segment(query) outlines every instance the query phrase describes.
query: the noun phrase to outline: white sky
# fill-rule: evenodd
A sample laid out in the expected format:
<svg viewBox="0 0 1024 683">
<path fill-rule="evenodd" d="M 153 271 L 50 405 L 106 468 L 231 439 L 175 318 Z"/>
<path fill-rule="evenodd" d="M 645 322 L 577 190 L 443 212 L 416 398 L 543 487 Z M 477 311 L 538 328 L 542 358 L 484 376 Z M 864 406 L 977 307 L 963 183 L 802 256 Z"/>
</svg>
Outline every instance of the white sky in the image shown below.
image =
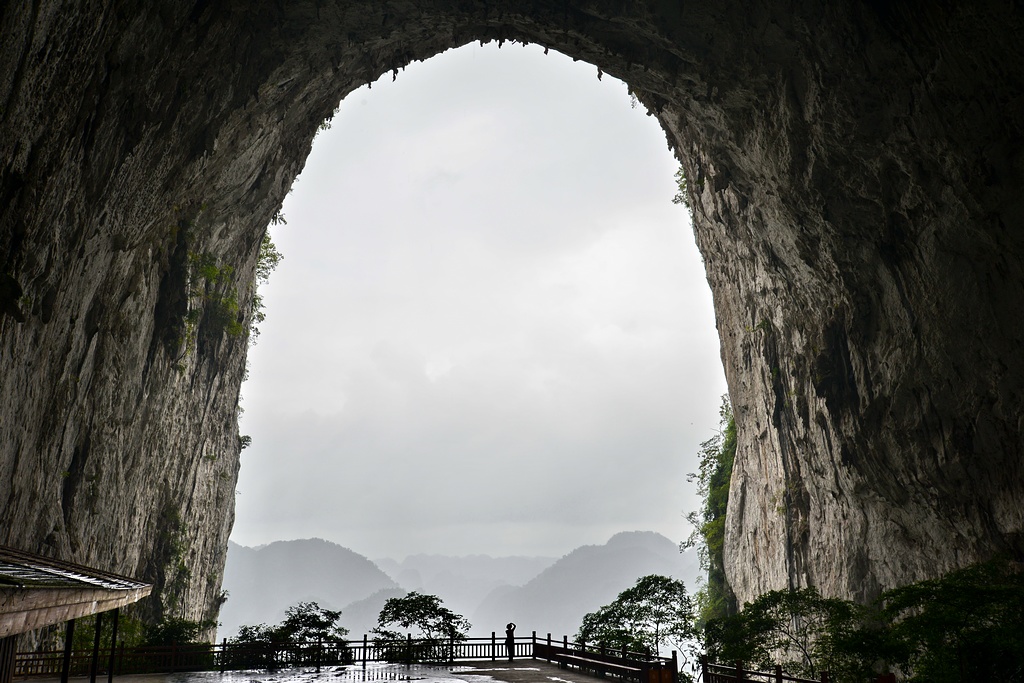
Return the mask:
<svg viewBox="0 0 1024 683">
<path fill-rule="evenodd" d="M 288 223 L 271 231 L 285 259 L 263 290 L 267 315 L 258 344 L 250 350 L 250 378 L 244 386 L 241 431 L 253 440 L 243 453 L 233 540 L 245 546 L 317 535 L 372 557 L 402 558 L 411 553 L 560 556 L 580 544 L 602 543 L 619 530 L 655 530 L 677 541 L 690 533 L 683 515 L 698 504 L 685 474 L 695 470 L 698 444 L 717 431 L 719 398 L 725 389 L 709 289 L 685 208 L 673 204 L 675 161 L 656 120 L 631 104 L 625 85 L 607 75 L 599 82 L 594 67 L 539 48 L 489 45 L 453 50 L 354 92 L 343 102 L 330 130 L 319 134 L 307 164 L 282 208 Z"/>
</svg>

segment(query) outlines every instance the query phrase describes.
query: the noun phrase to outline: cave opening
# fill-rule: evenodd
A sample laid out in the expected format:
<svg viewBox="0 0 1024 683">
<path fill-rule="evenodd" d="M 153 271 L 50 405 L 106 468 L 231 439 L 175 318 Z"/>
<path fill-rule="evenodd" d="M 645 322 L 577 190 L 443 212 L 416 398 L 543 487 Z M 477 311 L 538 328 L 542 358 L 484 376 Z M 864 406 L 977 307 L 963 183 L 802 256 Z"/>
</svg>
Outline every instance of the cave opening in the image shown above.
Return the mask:
<svg viewBox="0 0 1024 683">
<path fill-rule="evenodd" d="M 242 457 L 233 540 L 247 546 L 310 535 L 325 538 L 373 557 L 400 557 L 417 552 L 560 555 L 583 543 L 602 543 L 618 531 L 651 530 L 677 541 L 689 532 L 681 515 L 697 505 L 685 482 L 699 446 L 716 426 L 719 398 L 725 390 L 709 289 L 685 208 L 673 204 L 677 163 L 658 124 L 630 95 L 626 85 L 586 64 L 533 45 L 504 46 L 491 43 L 452 50 L 349 94 L 318 139 L 282 210 L 287 223 L 270 229 L 285 258 L 266 289 L 267 319 L 250 354 L 250 377 L 243 389 L 241 431 L 254 439 Z"/>
<path fill-rule="evenodd" d="M 1002 552 L 1022 555 L 1020 424 L 1024 381 L 1021 217 L 1023 213 L 1021 13 L 1011 5 L 724 2 L 424 2 L 264 3 L 241 12 L 233 3 L 169 2 L 58 11 L 33 4 L 0 13 L 0 98 L 5 103 L 0 129 L 0 354 L 6 361 L 0 389 L 11 412 L 0 425 L 0 470 L 11 484 L 2 495 L 3 542 L 90 565 L 154 578 L 166 564 L 169 582 L 185 591 L 193 618 L 214 612 L 233 511 L 238 459 L 237 398 L 245 367 L 245 339 L 212 333 L 181 355 L 187 325 L 185 257 L 208 255 L 232 267 L 241 292 L 253 272 L 260 236 L 301 168 L 317 127 L 342 96 L 388 71 L 474 40 L 516 39 L 548 46 L 625 79 L 664 127 L 687 172 L 698 243 L 707 266 L 739 437 L 726 541 L 728 576 L 741 601 L 773 588 L 810 585 L 857 599 Z M 172 511 L 181 523 L 172 545 L 160 523 Z M 174 546 L 182 557 L 165 557 L 158 549 Z M 64 486 L 72 469 L 83 485 Z"/>
</svg>

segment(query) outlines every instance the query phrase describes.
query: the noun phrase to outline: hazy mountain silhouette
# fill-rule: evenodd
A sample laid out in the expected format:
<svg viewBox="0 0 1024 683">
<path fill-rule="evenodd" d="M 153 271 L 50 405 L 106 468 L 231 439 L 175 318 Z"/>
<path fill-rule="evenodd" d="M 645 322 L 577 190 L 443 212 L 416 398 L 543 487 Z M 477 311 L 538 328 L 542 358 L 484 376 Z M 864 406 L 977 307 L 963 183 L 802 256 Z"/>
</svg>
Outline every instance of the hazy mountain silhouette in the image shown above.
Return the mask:
<svg viewBox="0 0 1024 683">
<path fill-rule="evenodd" d="M 402 588 L 393 588 L 389 589 L 383 589 L 361 600 L 351 603 L 343 608 L 343 613 L 339 623 L 350 631 L 348 638 L 357 640 L 377 626 L 377 619 L 387 599 L 404 596 L 408 591 Z"/>
<path fill-rule="evenodd" d="M 469 618 L 487 596 L 502 586 L 521 586 L 554 563 L 556 558 L 546 557 L 513 556 L 496 558 L 484 555 L 452 556 L 420 554 L 410 556 L 400 562 L 389 559 L 376 559 L 375 563 L 406 590 L 413 590 L 441 597 L 446 607 Z"/>
<path fill-rule="evenodd" d="M 377 617 L 386 600 L 413 590 L 438 595 L 448 608 L 467 617 L 473 624 L 471 636 L 489 636 L 493 630 L 502 636 L 506 622 L 515 620 L 523 637 L 535 629 L 542 638 L 549 630 L 554 637 L 573 636 L 584 614 L 612 601 L 618 593 L 634 584 L 637 578 L 654 572 L 683 579 L 691 593 L 699 570 L 693 552 L 680 556 L 676 544 L 655 532 L 626 532 L 614 535 L 605 545 L 579 547 L 557 561 L 546 557 L 514 557 L 413 555 L 400 562 L 389 559 L 372 561 L 344 547 L 319 539 L 279 541 L 255 549 L 229 543 L 223 588 L 230 594 L 221 611 L 218 637 L 233 637 L 241 624 L 280 624 L 287 608 L 301 601 L 315 600 L 323 607 L 342 610 L 341 624 L 350 630 L 350 638 L 360 638 L 376 625 Z"/>
<path fill-rule="evenodd" d="M 241 625 L 278 624 L 284 619 L 286 609 L 300 601 L 315 601 L 325 608 L 343 610 L 342 624 L 347 626 L 345 607 L 383 590 L 400 588 L 392 579 L 367 558 L 341 546 L 321 539 L 305 539 L 274 542 L 256 549 L 229 543 L 223 586 L 229 595 L 220 612 L 218 636 L 233 637 Z"/>
<path fill-rule="evenodd" d="M 621 591 L 633 585 L 639 577 L 650 574 L 660 574 L 682 579 L 690 592 L 695 591 L 695 578 L 700 571 L 692 552 L 681 556 L 676 543 L 655 532 L 624 532 L 614 535 L 604 546 L 582 546 L 572 551 L 519 588 L 501 587 L 492 592 L 470 616 L 474 635 L 489 635 L 491 631 L 502 632 L 507 621 L 515 621 L 518 626 L 517 635 L 527 636 L 535 629 L 541 638 L 549 632 L 560 640 L 563 635 L 573 638 L 584 614 L 612 601 Z"/>
</svg>

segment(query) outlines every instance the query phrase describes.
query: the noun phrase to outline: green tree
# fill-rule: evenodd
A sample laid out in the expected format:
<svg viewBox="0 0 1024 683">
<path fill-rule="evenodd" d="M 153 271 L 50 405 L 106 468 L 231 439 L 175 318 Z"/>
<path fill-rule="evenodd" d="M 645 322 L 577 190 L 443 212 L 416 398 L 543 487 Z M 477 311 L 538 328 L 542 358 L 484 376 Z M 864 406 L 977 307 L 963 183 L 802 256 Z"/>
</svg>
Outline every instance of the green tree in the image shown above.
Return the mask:
<svg viewBox="0 0 1024 683">
<path fill-rule="evenodd" d="M 145 641 L 148 627 L 142 620 L 123 610 L 118 620 L 117 642 L 115 646 L 123 645 L 130 648 L 140 645 Z M 72 645 L 74 650 L 85 651 L 91 650 L 94 646 L 96 614 L 75 619 L 75 625 Z M 108 612 L 103 614 L 100 647 L 105 649 L 110 647 L 113 628 L 113 614 Z M 65 633 L 62 627 L 61 633 Z"/>
<path fill-rule="evenodd" d="M 158 623 L 146 627 L 144 640 L 142 644 L 146 646 L 167 646 L 175 644 L 187 644 L 199 642 L 199 635 L 215 625 L 211 623 L 198 622 L 180 618 L 166 617 Z"/>
<path fill-rule="evenodd" d="M 753 668 L 768 670 L 778 664 L 792 674 L 814 677 L 827 670 L 835 682 L 859 683 L 887 670 L 899 671 L 911 682 L 946 683 L 977 681 L 1024 681 L 1024 573 L 1019 563 L 998 560 L 955 571 L 936 579 L 918 582 L 885 592 L 873 605 L 863 606 L 847 601 L 822 597 L 815 588 L 769 592 L 746 604 L 740 613 L 708 621 L 704 631 L 709 659 L 719 662 L 745 662 Z"/>
<path fill-rule="evenodd" d="M 601 643 L 613 648 L 656 654 L 665 648 L 683 652 L 696 635 L 693 625 L 694 617 L 694 605 L 682 581 L 659 575 L 649 575 L 640 578 L 633 587 L 621 592 L 613 602 L 584 616 L 577 638 L 580 642 Z"/>
<path fill-rule="evenodd" d="M 771 591 L 744 605 L 742 612 L 709 622 L 705 630 L 707 651 L 712 660 L 725 662 L 742 661 L 762 670 L 769 670 L 779 663 L 788 673 L 815 678 L 825 670 L 833 674 L 833 680 L 859 680 L 860 675 L 868 675 L 867 664 L 875 659 L 862 650 L 866 609 L 850 601 L 822 597 L 815 587 L 803 589 Z"/>
<path fill-rule="evenodd" d="M 688 189 L 687 181 L 683 167 L 681 165 L 675 174 L 675 178 L 678 190 L 673 199 L 673 203 L 685 206 L 688 210 L 692 210 Z"/>
<path fill-rule="evenodd" d="M 259 287 L 269 281 L 270 276 L 284 258 L 275 245 L 268 230 L 262 238 L 257 260 L 251 300 L 250 334 L 249 338 L 250 344 L 255 344 L 259 336 L 259 326 L 265 319 L 264 305 L 262 296 L 259 292 Z M 272 225 L 287 223 L 279 212 L 272 221 Z"/>
<path fill-rule="evenodd" d="M 300 602 L 286 610 L 286 618 L 277 629 L 286 641 L 293 643 L 308 643 L 332 641 L 343 641 L 348 634 L 348 630 L 337 623 L 341 616 L 342 612 L 321 608 L 316 601 Z"/>
<path fill-rule="evenodd" d="M 352 658 L 345 639 L 349 631 L 337 623 L 341 616 L 341 612 L 320 607 L 316 601 L 298 603 L 287 609 L 285 620 L 273 628 L 265 624 L 240 626 L 237 636 L 228 640 L 236 654 L 229 656 L 231 668 L 259 668 L 276 669 L 283 665 L 324 664 L 338 664 L 351 662 Z M 282 660 L 279 654 L 287 651 L 290 656 Z"/>
<path fill-rule="evenodd" d="M 942 683 L 958 681 L 1024 681 L 1024 573 L 1019 564 L 997 560 L 952 572 L 939 579 L 923 581 L 888 591 L 881 596 L 882 615 L 888 626 L 886 637 L 887 650 L 883 654 L 907 671 L 913 672 L 909 680 Z"/>
<path fill-rule="evenodd" d="M 643 652 L 647 650 L 646 644 L 628 627 L 628 616 L 620 604 L 613 602 L 585 615 L 576 636 L 578 642 L 589 644 L 602 644 L 614 650 L 625 650 L 633 652 Z"/>
<path fill-rule="evenodd" d="M 413 591 L 401 597 L 388 599 L 378 616 L 378 626 L 372 630 L 378 639 L 392 642 L 401 641 L 409 633 L 418 639 L 414 652 L 407 652 L 399 644 L 390 654 L 391 658 L 397 660 L 408 658 L 415 660 L 434 659 L 443 659 L 448 653 L 445 648 L 448 643 L 464 640 L 471 626 L 467 619 L 445 607 L 439 597 Z"/>
<path fill-rule="evenodd" d="M 682 549 L 696 547 L 702 568 L 707 574 L 707 583 L 696 595 L 699 609 L 698 623 L 701 627 L 710 620 L 737 613 L 736 599 L 726 577 L 724 567 L 724 535 L 731 477 L 736 450 L 737 438 L 735 422 L 728 396 L 724 395 L 721 402 L 719 433 L 701 444 L 698 473 L 688 475 L 689 480 L 697 482 L 698 494 L 703 501 L 702 509 L 688 514 L 687 518 L 694 528 L 691 536 L 680 545 Z"/>
</svg>

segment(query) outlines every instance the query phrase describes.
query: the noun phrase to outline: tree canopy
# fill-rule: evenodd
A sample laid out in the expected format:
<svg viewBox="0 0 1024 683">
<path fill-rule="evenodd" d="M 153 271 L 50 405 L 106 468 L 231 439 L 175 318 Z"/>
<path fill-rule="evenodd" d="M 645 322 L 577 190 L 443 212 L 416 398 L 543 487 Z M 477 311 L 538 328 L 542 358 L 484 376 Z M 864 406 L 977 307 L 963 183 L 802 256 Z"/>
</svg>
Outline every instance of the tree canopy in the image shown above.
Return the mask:
<svg viewBox="0 0 1024 683">
<path fill-rule="evenodd" d="M 604 644 L 612 648 L 656 654 L 663 649 L 683 650 L 685 642 L 693 639 L 696 635 L 694 628 L 694 605 L 682 581 L 659 575 L 649 575 L 639 578 L 634 586 L 621 592 L 613 602 L 585 615 L 577 636 L 580 642 Z"/>
<path fill-rule="evenodd" d="M 239 658 L 247 667 L 275 669 L 282 665 L 277 654 L 285 650 L 296 652 L 286 665 L 299 663 L 336 664 L 351 662 L 351 653 L 345 639 L 349 631 L 338 624 L 342 612 L 320 607 L 316 601 L 298 603 L 287 609 L 284 621 L 273 627 L 263 624 L 241 626 L 234 638 L 229 639 L 229 644 L 245 646 L 237 653 L 225 656 Z M 231 661 L 231 666 L 239 666 L 239 662 Z"/>
<path fill-rule="evenodd" d="M 388 628 L 396 626 L 408 632 L 417 631 L 413 636 L 430 640 L 447 639 L 464 640 L 471 625 L 463 616 L 455 613 L 443 606 L 441 599 L 435 595 L 423 594 L 413 591 L 404 596 L 388 599 L 378 617 L 378 626 L 373 630 L 376 634 L 384 636 L 402 636 L 398 632 Z"/>
<path fill-rule="evenodd" d="M 771 591 L 746 604 L 740 613 L 708 622 L 704 631 L 708 655 L 713 661 L 728 662 L 740 661 L 767 671 L 778 664 L 792 674 L 815 677 L 828 670 L 832 681 L 858 683 L 890 670 L 902 672 L 904 680 L 915 683 L 947 683 L 988 680 L 1021 680 L 1024 675 L 1024 572 L 1018 563 L 996 560 L 949 573 L 942 577 L 886 591 L 872 605 L 860 605 L 844 600 L 822 597 L 815 588 Z"/>
</svg>

